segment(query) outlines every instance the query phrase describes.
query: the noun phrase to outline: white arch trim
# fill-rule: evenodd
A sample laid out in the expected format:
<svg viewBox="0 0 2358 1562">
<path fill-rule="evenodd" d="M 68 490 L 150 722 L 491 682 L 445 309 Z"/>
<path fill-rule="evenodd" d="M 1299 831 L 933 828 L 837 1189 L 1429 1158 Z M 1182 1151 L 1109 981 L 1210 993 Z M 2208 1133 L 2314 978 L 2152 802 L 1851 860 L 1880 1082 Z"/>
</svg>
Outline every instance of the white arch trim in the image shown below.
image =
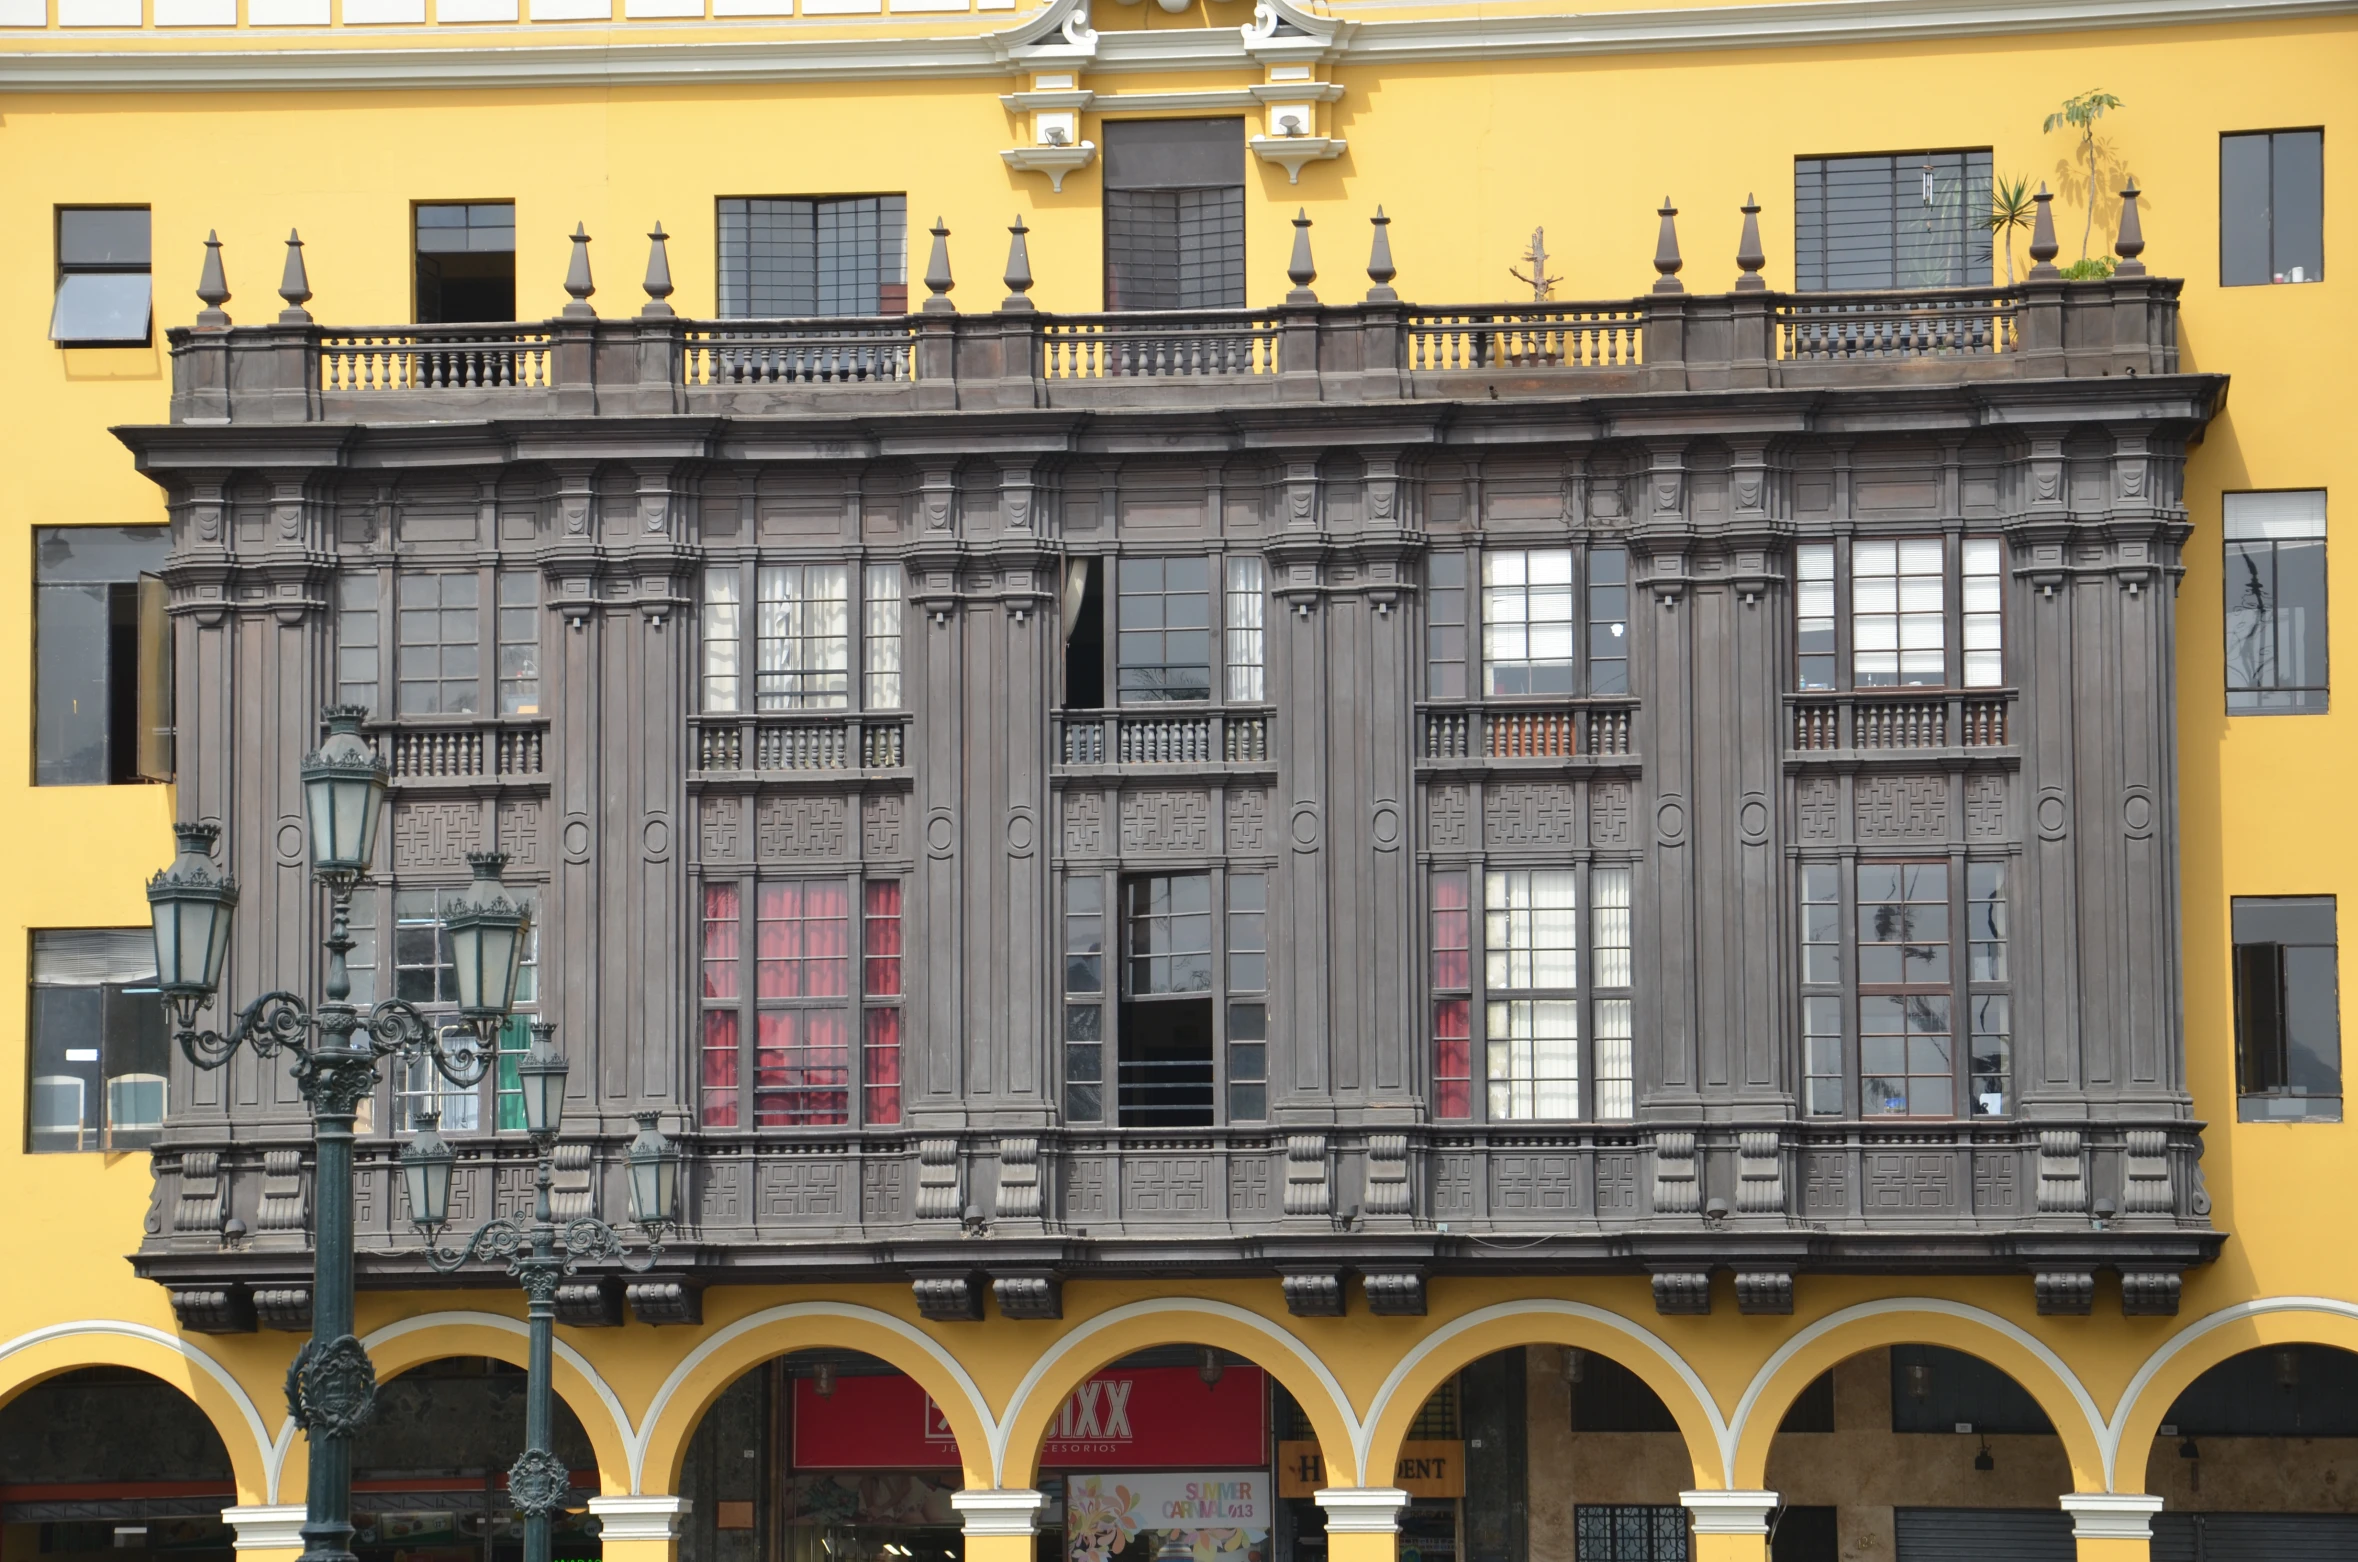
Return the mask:
<svg viewBox="0 0 2358 1562">
<path fill-rule="evenodd" d="M 159 1346 L 187 1360 L 221 1387 L 236 1405 L 253 1441 L 265 1478 L 265 1503 L 277 1503 L 283 1450 L 275 1448 L 256 1405 L 236 1378 L 214 1358 L 180 1337 L 148 1325 L 116 1320 L 90 1319 L 44 1326 L 0 1343 L 0 1359 L 53 1340 L 80 1337 L 115 1337 L 135 1339 Z"/>
<path fill-rule="evenodd" d="M 989 1420 L 992 1476 L 995 1484 L 1004 1483 L 1007 1439 L 1033 1393 L 1054 1365 L 1101 1331 L 1135 1318 L 1164 1314 L 1184 1314 L 1215 1317 L 1250 1328 L 1293 1357 L 1323 1387 L 1350 1434 L 1354 1485 L 1361 1480 L 1370 1423 L 1361 1423 L 1343 1389 L 1326 1364 L 1295 1335 L 1260 1314 L 1225 1302 L 1189 1297 L 1163 1297 L 1125 1304 L 1095 1317 L 1063 1337 L 1035 1363 L 1018 1384 L 1004 1419 Z"/>
<path fill-rule="evenodd" d="M 2201 1337 L 2220 1328 L 2258 1316 L 2290 1312 L 2308 1312 L 2358 1320 L 2358 1304 L 2331 1298 L 2295 1295 L 2254 1299 L 2237 1303 L 2207 1315 L 2170 1337 L 2147 1358 L 2124 1388 L 2111 1421 L 2101 1424 L 2097 1433 L 2104 1448 L 2108 1491 L 2115 1488 L 2114 1468 L 2127 1421 L 2146 1388 L 2170 1360 Z"/>
<path fill-rule="evenodd" d="M 688 1376 L 721 1348 L 755 1330 L 799 1318 L 835 1318 L 876 1325 L 916 1346 L 952 1377 L 966 1397 L 968 1408 L 983 1424 L 991 1439 L 993 1480 L 999 1480 L 998 1449 L 1004 1434 L 1000 1423 L 991 1416 L 982 1393 L 962 1364 L 934 1339 L 905 1320 L 868 1307 L 836 1302 L 804 1302 L 779 1305 L 752 1313 L 719 1330 L 696 1346 L 667 1376 L 648 1407 L 643 1424 L 625 1438 L 630 1451 L 630 1488 L 633 1495 L 642 1494 L 645 1458 L 652 1434 L 670 1401 Z"/>
<path fill-rule="evenodd" d="M 1363 1471 L 1370 1456 L 1373 1432 L 1405 1378 L 1426 1357 L 1461 1334 L 1492 1321 L 1514 1317 L 1547 1316 L 1575 1318 L 1605 1326 L 1649 1350 L 1677 1374 L 1707 1415 L 1726 1471 L 1725 1482 L 1731 1485 L 1736 1437 L 1700 1375 L 1672 1346 L 1649 1330 L 1619 1314 L 1589 1304 L 1557 1299 L 1536 1298 L 1490 1305 L 1464 1315 L 1424 1339 L 1397 1364 L 1377 1392 L 1365 1424 L 1353 1426 L 1355 1459 Z"/>
<path fill-rule="evenodd" d="M 1981 1324 L 2026 1349 L 2064 1383 L 2085 1419 L 2102 1456 L 2106 1491 L 2113 1490 L 2114 1441 L 2106 1436 L 2107 1423 L 2088 1390 L 2057 1353 L 2016 1324 L 1985 1309 L 1941 1298 L 1904 1297 L 1875 1300 L 1845 1308 L 1813 1322 L 1779 1347 L 1756 1373 L 1740 1399 L 1722 1445 L 1724 1482 L 1733 1486 L 1735 1455 L 1750 1418 L 1770 1378 L 1799 1351 L 1830 1332 L 1865 1318 L 1901 1314 L 1928 1314 Z"/>
</svg>

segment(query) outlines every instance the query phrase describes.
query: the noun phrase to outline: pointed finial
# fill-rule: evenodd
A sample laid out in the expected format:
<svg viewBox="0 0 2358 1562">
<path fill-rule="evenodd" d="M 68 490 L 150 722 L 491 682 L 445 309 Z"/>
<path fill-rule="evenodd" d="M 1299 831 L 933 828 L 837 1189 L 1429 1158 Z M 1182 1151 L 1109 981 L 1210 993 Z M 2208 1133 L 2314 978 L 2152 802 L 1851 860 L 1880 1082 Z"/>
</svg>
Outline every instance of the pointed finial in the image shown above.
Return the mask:
<svg viewBox="0 0 2358 1562">
<path fill-rule="evenodd" d="M 2121 191 L 2122 215 L 2114 249 L 2118 260 L 2114 275 L 2119 276 L 2141 276 L 2147 272 L 2139 257 L 2145 245 L 2142 234 L 2137 202 L 2141 194 L 2132 174 L 2125 189 Z"/>
<path fill-rule="evenodd" d="M 1030 312 L 1034 307 L 1025 295 L 1033 284 L 1026 237 L 1029 230 L 1019 213 L 1015 221 L 1009 228 L 1011 238 L 1004 278 L 1009 294 L 1000 307 L 1003 312 Z"/>
<path fill-rule="evenodd" d="M 582 223 L 577 222 L 576 231 L 571 237 L 572 251 L 564 286 L 571 300 L 562 311 L 565 316 L 579 318 L 594 317 L 595 311 L 588 301 L 594 293 L 588 245 L 591 239 Z"/>
<path fill-rule="evenodd" d="M 1389 285 L 1396 274 L 1388 238 L 1389 219 L 1380 206 L 1371 221 L 1373 235 L 1367 273 L 1373 285 L 1366 296 L 1366 302 L 1383 303 L 1397 302 L 1400 295 Z"/>
<path fill-rule="evenodd" d="M 1662 294 L 1683 293 L 1683 287 L 1676 279 L 1676 274 L 1682 267 L 1675 224 L 1677 211 L 1667 195 L 1658 213 L 1661 219 L 1654 265 L 1660 275 L 1652 291 Z"/>
<path fill-rule="evenodd" d="M 302 306 L 311 296 L 303 254 L 303 244 L 298 231 L 290 229 L 286 261 L 278 293 L 287 305 L 279 317 L 281 324 L 311 324 L 312 317 Z"/>
<path fill-rule="evenodd" d="M 933 241 L 924 280 L 930 295 L 922 306 L 923 313 L 954 313 L 956 307 L 948 297 L 954 286 L 947 245 L 949 231 L 938 214 L 930 231 Z"/>
<path fill-rule="evenodd" d="M 2035 263 L 2027 274 L 2028 279 L 2050 279 L 2060 277 L 2060 272 L 2051 263 L 2059 250 L 2051 210 L 2052 195 L 2043 183 L 2035 197 L 2036 213 L 2029 253 Z"/>
<path fill-rule="evenodd" d="M 1286 274 L 1294 285 L 1286 300 L 1289 304 L 1306 304 L 1318 302 L 1310 286 L 1316 275 L 1309 238 L 1311 223 L 1306 214 L 1306 208 L 1300 208 L 1293 222 L 1295 236 Z"/>
<path fill-rule="evenodd" d="M 221 245 L 216 231 L 209 231 L 205 242 L 206 254 L 196 293 L 206 307 L 196 315 L 195 323 L 199 328 L 216 329 L 231 325 L 230 317 L 220 307 L 232 297 L 227 284 L 220 253 Z"/>
<path fill-rule="evenodd" d="M 640 312 L 643 317 L 669 318 L 674 312 L 667 302 L 668 295 L 674 290 L 668 263 L 667 235 L 659 219 L 648 236 L 651 242 L 648 264 L 643 286 L 649 300 Z"/>
<path fill-rule="evenodd" d="M 1740 209 L 1744 217 L 1737 258 L 1741 274 L 1735 284 L 1736 291 L 1765 291 L 1765 281 L 1759 274 L 1765 262 L 1757 221 L 1760 208 L 1753 194 L 1748 193 L 1747 201 Z"/>
</svg>

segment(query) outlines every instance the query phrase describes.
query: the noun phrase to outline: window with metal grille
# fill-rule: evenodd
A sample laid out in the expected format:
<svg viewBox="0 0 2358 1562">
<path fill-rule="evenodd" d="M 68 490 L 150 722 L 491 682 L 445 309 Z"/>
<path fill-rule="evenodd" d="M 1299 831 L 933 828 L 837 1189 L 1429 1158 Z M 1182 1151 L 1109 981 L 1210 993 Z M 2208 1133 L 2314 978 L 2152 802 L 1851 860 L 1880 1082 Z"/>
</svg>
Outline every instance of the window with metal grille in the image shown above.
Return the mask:
<svg viewBox="0 0 2358 1562">
<path fill-rule="evenodd" d="M 1244 121 L 1240 118 L 1116 121 L 1104 125 L 1105 299 L 1108 310 L 1235 308 L 1244 305 Z"/>
<path fill-rule="evenodd" d="M 2247 1120 L 2288 1119 L 2340 1120 L 2342 1093 L 2339 1056 L 2337 903 L 2333 896 L 2312 897 L 2236 897 L 2232 906 L 2234 995 L 2240 1115 Z"/>
<path fill-rule="evenodd" d="M 481 579 L 473 572 L 402 572 L 397 581 L 397 644 L 396 667 L 398 709 L 403 715 L 473 714 L 479 709 L 481 648 L 479 609 Z"/>
<path fill-rule="evenodd" d="M 56 291 L 48 337 L 61 346 L 145 346 L 150 342 L 152 321 L 151 214 L 148 208 L 62 207 L 56 210 Z"/>
<path fill-rule="evenodd" d="M 1122 1127 L 1178 1127 L 1209 1126 L 1213 1121 L 1214 1085 L 1211 993 L 1215 990 L 1212 881 L 1208 874 L 1148 875 L 1123 881 L 1123 1000 L 1117 1062 L 1117 1094 Z"/>
<path fill-rule="evenodd" d="M 2323 280 L 2323 207 L 2322 129 L 2306 129 L 2222 135 L 2220 211 L 2222 283 L 2228 286 L 2313 282 Z"/>
<path fill-rule="evenodd" d="M 1119 699 L 1123 704 L 1210 700 L 1211 692 L 1210 564 L 1204 557 L 1124 557 L 1117 562 L 1117 660 Z"/>
<path fill-rule="evenodd" d="M 759 571 L 756 694 L 760 710 L 847 708 L 850 702 L 849 570 L 842 565 L 763 566 Z"/>
<path fill-rule="evenodd" d="M 1687 1562 L 1689 1548 L 1686 1512 L 1679 1505 L 1577 1504 L 1574 1511 L 1574 1555 L 1577 1562 Z"/>
<path fill-rule="evenodd" d="M 764 197 L 724 198 L 718 202 L 719 313 L 724 317 L 898 314 L 906 311 L 906 197 L 892 194 L 827 198 Z"/>
<path fill-rule="evenodd" d="M 2227 706 L 2230 714 L 2315 713 L 2328 709 L 2326 493 L 2322 490 L 2227 494 L 2224 498 Z"/>
<path fill-rule="evenodd" d="M 1803 291 L 1990 286 L 1994 241 L 1983 220 L 1991 209 L 1991 154 L 1988 148 L 1796 159 L 1796 286 Z"/>
</svg>

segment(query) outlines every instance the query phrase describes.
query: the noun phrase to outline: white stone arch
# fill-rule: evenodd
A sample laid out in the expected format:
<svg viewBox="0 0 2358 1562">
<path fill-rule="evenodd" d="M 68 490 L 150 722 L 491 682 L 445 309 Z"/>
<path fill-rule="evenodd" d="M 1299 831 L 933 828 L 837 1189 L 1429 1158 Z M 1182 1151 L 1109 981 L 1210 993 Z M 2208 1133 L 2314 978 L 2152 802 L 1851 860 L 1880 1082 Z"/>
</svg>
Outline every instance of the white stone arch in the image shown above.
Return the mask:
<svg viewBox="0 0 2358 1562">
<path fill-rule="evenodd" d="M 266 1502 L 277 1503 L 284 1451 L 267 1433 L 259 1409 L 233 1373 L 207 1353 L 178 1336 L 149 1325 L 119 1320 L 87 1319 L 42 1326 L 0 1343 L 0 1361 L 51 1342 L 97 1337 L 123 1338 L 161 1349 L 187 1361 L 213 1383 L 234 1406 L 253 1441 L 254 1457 L 264 1475 L 263 1487 Z"/>
<path fill-rule="evenodd" d="M 1760 1399 L 1771 1380 L 1788 1361 L 1824 1337 L 1861 1320 L 1907 1315 L 1930 1315 L 1975 1324 L 1997 1334 L 2032 1357 L 2061 1383 L 2086 1421 L 2086 1432 L 2100 1453 L 2105 1491 L 2113 1490 L 2115 1441 L 2106 1437 L 2107 1422 L 2086 1387 L 2058 1353 L 2017 1324 L 1987 1309 L 1943 1298 L 1895 1297 L 1860 1303 L 1819 1318 L 1782 1343 L 1758 1369 L 1739 1400 L 1722 1443 L 1724 1464 L 1723 1478 L 1733 1487 L 1738 1453 Z"/>
<path fill-rule="evenodd" d="M 2317 1296 L 2290 1295 L 2251 1299 L 2216 1310 L 2172 1335 L 2148 1356 L 2124 1388 L 2111 1418 L 2100 1425 L 2099 1436 L 2104 1445 L 2109 1489 L 2114 1487 L 2113 1476 L 2122 1439 L 2144 1393 L 2169 1362 L 2207 1335 L 2225 1327 L 2254 1318 L 2290 1313 L 2311 1313 L 2358 1323 L 2358 1303 Z"/>
</svg>

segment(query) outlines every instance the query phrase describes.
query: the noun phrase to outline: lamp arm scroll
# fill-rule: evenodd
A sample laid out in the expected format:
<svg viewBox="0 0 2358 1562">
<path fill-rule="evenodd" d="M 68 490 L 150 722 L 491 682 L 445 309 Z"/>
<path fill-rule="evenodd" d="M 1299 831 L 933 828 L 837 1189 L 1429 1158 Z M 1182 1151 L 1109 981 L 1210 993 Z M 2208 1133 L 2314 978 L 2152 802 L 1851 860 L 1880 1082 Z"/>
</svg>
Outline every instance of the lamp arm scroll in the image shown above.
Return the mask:
<svg viewBox="0 0 2358 1562">
<path fill-rule="evenodd" d="M 461 1250 L 439 1247 L 436 1234 L 427 1234 L 425 1242 L 425 1256 L 429 1266 L 439 1273 L 452 1274 L 469 1262 L 478 1259 L 494 1261 L 506 1260 L 513 1272 L 518 1256 L 526 1249 L 530 1234 L 528 1225 L 519 1219 L 504 1216 L 492 1219 L 476 1230 Z"/>
<path fill-rule="evenodd" d="M 175 1032 L 182 1050 L 192 1065 L 208 1071 L 223 1066 L 241 1045 L 250 1045 L 258 1057 L 269 1058 L 283 1050 L 300 1053 L 309 1049 L 306 1044 L 315 1019 L 302 997 L 288 990 L 277 989 L 260 995 L 239 1012 L 226 1034 L 210 1029 L 198 1030 L 192 1013 L 183 1017 Z"/>
</svg>

